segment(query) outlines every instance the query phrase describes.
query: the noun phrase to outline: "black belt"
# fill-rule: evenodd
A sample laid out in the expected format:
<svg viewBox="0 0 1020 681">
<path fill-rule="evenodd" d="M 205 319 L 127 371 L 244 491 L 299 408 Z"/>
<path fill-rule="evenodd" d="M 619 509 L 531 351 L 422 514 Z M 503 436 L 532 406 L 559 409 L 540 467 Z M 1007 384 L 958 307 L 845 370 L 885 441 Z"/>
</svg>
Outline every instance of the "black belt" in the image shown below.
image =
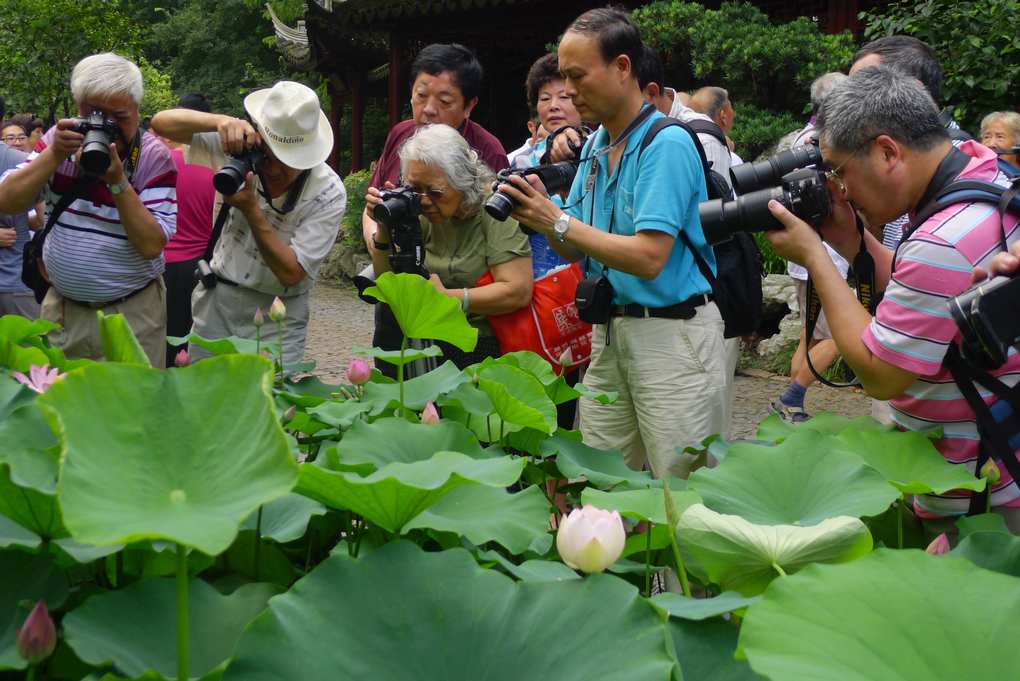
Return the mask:
<svg viewBox="0 0 1020 681">
<path fill-rule="evenodd" d="M 101 309 L 110 306 L 117 305 L 126 301 L 144 291 L 155 282 L 155 278 L 142 287 L 123 296 L 112 300 L 99 302 L 89 301 L 80 301 L 64 296 L 62 297 L 66 300 L 77 305 L 94 309 Z"/>
<path fill-rule="evenodd" d="M 215 277 L 217 281 L 226 284 L 230 286 L 238 287 L 240 285 L 233 281 L 216 274 Z"/>
<path fill-rule="evenodd" d="M 709 294 L 699 294 L 679 303 L 666 307 L 650 308 L 635 304 L 615 306 L 611 309 L 611 315 L 615 317 L 655 318 L 678 319 L 690 319 L 695 316 L 697 307 L 704 305 L 713 300 L 713 296 Z"/>
</svg>

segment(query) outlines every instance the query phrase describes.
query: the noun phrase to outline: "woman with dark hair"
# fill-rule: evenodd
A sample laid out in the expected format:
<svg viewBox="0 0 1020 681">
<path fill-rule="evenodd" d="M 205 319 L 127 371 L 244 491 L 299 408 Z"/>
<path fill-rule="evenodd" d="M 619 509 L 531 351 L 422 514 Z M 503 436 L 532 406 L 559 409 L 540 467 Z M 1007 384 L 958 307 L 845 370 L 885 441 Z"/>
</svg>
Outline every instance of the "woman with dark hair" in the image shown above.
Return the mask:
<svg viewBox="0 0 1020 681">
<path fill-rule="evenodd" d="M 565 82 L 559 71 L 557 55 L 550 52 L 537 60 L 530 69 L 525 84 L 529 108 L 536 113 L 539 123 L 545 134 L 539 136 L 534 145 L 527 145 L 508 156 L 512 167 L 519 168 L 531 167 L 537 165 L 545 151 L 546 140 L 545 136 L 554 132 L 564 126 L 581 126 L 581 119 L 571 99 L 567 94 Z"/>
</svg>

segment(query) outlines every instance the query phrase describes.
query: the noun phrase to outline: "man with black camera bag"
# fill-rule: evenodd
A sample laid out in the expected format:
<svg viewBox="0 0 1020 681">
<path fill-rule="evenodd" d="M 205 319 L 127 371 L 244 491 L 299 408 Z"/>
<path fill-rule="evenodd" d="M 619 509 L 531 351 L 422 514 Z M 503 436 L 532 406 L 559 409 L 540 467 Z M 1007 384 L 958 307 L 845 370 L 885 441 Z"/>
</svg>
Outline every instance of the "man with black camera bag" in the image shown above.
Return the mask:
<svg viewBox="0 0 1020 681">
<path fill-rule="evenodd" d="M 183 108 L 164 111 L 153 116 L 152 127 L 160 135 L 190 145 L 188 160 L 219 169 L 212 180 L 225 205 L 218 215 L 210 243 L 211 261 L 199 261 L 200 282 L 192 296 L 194 333 L 207 339 L 234 336 L 255 339 L 254 315 L 257 309 L 267 310 L 275 297 L 282 298 L 288 312 L 283 323 L 283 359 L 285 367 L 302 361 L 309 316 L 309 294 L 318 271 L 336 239 L 347 200 L 342 181 L 325 162 L 333 146 L 333 132 L 313 90 L 299 83 L 284 80 L 269 88 L 254 91 L 243 100 L 248 120 Z M 203 351 L 193 346 L 189 353 L 203 357 Z"/>
<path fill-rule="evenodd" d="M 581 428 L 585 442 L 596 447 L 622 450 L 627 464 L 634 469 L 649 465 L 655 477 L 686 477 L 698 462 L 681 451 L 724 429 L 725 372 L 723 321 L 698 262 L 714 275 L 715 257 L 700 228 L 697 205 L 707 197 L 703 166 L 690 135 L 674 126 L 663 128 L 643 150 L 644 135 L 664 116 L 646 103 L 638 79 L 643 47 L 640 35 L 625 13 L 611 8 L 590 10 L 573 22 L 562 37 L 557 55 L 568 91 L 583 119 L 601 122 L 602 127 L 590 137 L 581 152 L 581 162 L 563 209 L 523 178 L 515 177 L 499 187 L 519 205 L 513 217 L 550 237 L 550 242 L 567 260 L 583 260 L 588 277 L 578 288 L 576 303 L 583 319 L 594 323 L 592 359 L 583 383 L 591 389 L 618 391 L 619 399 L 609 406 L 585 399 L 580 402 Z"/>
<path fill-rule="evenodd" d="M 989 481 L 991 509 L 1003 516 L 1012 532 L 1020 532 L 1020 491 L 1012 473 L 1020 470 L 1009 437 L 991 439 L 973 400 L 991 404 L 993 412 L 1006 403 L 996 391 L 961 378 L 958 359 L 970 356 L 967 342 L 961 347 L 961 329 L 951 310 L 955 299 L 970 288 L 974 268 L 987 269 L 992 257 L 1020 241 L 1016 212 L 1002 212 L 968 192 L 954 193 L 963 180 L 1008 187 L 993 151 L 971 140 L 954 147 L 931 96 L 917 80 L 883 65 L 860 69 L 833 88 L 820 109 L 818 123 L 821 154 L 828 167 L 833 210 L 820 229 L 825 240 L 855 267 L 860 252 L 868 252 L 874 262 L 876 286 L 885 293 L 873 316 L 857 300 L 823 248 L 818 232 L 775 201 L 768 207 L 786 228 L 766 233 L 777 253 L 805 266 L 818 293 L 837 347 L 871 397 L 890 400 L 892 421 L 903 430 L 922 431 L 943 430 L 935 445 L 947 460 L 974 470 L 988 458 L 998 459 L 1001 478 Z M 984 510 L 984 503 L 961 489 L 942 495 L 916 495 L 913 506 L 931 534 L 952 529 L 957 515 Z M 912 223 L 895 253 L 855 222 L 880 225 L 908 212 Z M 985 372 L 1010 390 L 1020 379 L 1020 355 L 1014 353 Z M 993 316 L 978 315 L 986 322 L 994 322 Z M 963 300 L 981 300 L 981 294 Z"/>
<path fill-rule="evenodd" d="M 75 66 L 71 76 L 71 91 L 82 118 L 61 120 L 43 136 L 27 160 L 0 181 L 0 212 L 18 213 L 34 206 L 41 193 L 50 208 L 49 223 L 41 236 L 41 254 L 38 243 L 25 249 L 40 268 L 22 273 L 42 302 L 41 317 L 62 325 L 48 336 L 69 357 L 99 359 L 103 356 L 95 311 L 123 314 L 154 367 L 165 365 L 166 309 L 162 250 L 176 228 L 176 169 L 169 151 L 156 136 L 139 128 L 139 107 L 143 94 L 143 78 L 137 66 L 119 55 L 107 53 L 86 57 Z"/>
</svg>

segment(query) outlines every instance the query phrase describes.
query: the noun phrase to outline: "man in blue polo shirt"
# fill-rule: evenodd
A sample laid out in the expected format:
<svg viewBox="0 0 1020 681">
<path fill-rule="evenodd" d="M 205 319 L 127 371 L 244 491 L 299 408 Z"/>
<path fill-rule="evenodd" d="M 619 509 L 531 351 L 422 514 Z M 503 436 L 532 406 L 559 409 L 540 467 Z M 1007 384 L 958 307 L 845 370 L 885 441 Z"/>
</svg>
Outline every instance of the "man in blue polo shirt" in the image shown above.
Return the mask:
<svg viewBox="0 0 1020 681">
<path fill-rule="evenodd" d="M 607 8 L 588 11 L 570 25 L 561 40 L 557 54 L 568 92 L 582 118 L 603 124 L 582 150 L 582 162 L 563 209 L 521 178 L 502 188 L 520 204 L 513 217 L 546 235 L 564 258 L 584 261 L 588 276 L 606 276 L 614 291 L 609 323 L 595 325 L 592 360 L 583 383 L 591 389 L 619 391 L 619 400 L 610 406 L 581 400 L 581 426 L 584 442 L 597 447 L 620 449 L 632 469 L 649 464 L 654 475 L 687 477 L 695 461 L 680 450 L 724 429 L 725 360 L 723 346 L 723 321 L 687 240 L 708 268 L 715 269 L 714 254 L 702 235 L 697 204 L 707 199 L 702 166 L 688 133 L 674 126 L 662 130 L 642 152 L 643 135 L 662 114 L 646 105 L 635 71 L 642 54 L 640 34 L 624 12 Z"/>
</svg>

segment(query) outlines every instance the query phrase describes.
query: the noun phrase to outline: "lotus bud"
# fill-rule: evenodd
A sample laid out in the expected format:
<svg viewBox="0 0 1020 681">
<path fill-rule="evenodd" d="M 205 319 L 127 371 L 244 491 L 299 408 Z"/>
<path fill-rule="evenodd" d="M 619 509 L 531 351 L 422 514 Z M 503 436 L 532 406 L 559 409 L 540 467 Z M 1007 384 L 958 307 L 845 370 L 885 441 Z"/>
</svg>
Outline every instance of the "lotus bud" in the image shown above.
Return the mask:
<svg viewBox="0 0 1020 681">
<path fill-rule="evenodd" d="M 980 468 L 980 477 L 985 478 L 989 485 L 995 486 L 1001 479 L 1001 470 L 994 460 L 990 459 Z"/>
<path fill-rule="evenodd" d="M 275 322 L 280 322 L 284 320 L 286 313 L 286 309 L 284 304 L 278 296 L 273 298 L 274 299 L 269 309 L 269 318 Z"/>
<path fill-rule="evenodd" d="M 572 349 L 568 346 L 560 356 L 558 359 L 558 362 L 561 367 L 566 368 L 570 367 L 574 362 L 572 351 Z"/>
<path fill-rule="evenodd" d="M 926 547 L 926 552 L 933 555 L 940 555 L 949 553 L 950 549 L 949 541 L 945 533 L 941 533 Z"/>
<path fill-rule="evenodd" d="M 186 349 L 181 349 L 175 356 L 175 366 L 180 367 L 185 366 L 189 364 L 189 357 L 188 353 Z"/>
<path fill-rule="evenodd" d="M 51 655 L 56 645 L 57 640 L 56 629 L 43 600 L 39 600 L 22 626 L 18 631 L 16 637 L 16 647 L 21 656 L 31 665 L 37 664 Z"/>
<path fill-rule="evenodd" d="M 296 405 L 292 404 L 289 408 L 284 411 L 281 418 L 282 423 L 286 424 L 290 422 L 294 419 L 296 412 Z"/>
<path fill-rule="evenodd" d="M 626 535 L 622 520 L 618 511 L 608 511 L 589 505 L 575 509 L 562 519 L 557 534 L 556 543 L 560 556 L 569 567 L 589 573 L 601 572 L 617 561 L 623 551 Z"/>
<path fill-rule="evenodd" d="M 265 320 L 265 316 L 261 309 L 262 308 L 257 308 L 254 317 L 253 322 L 256 328 L 260 327 L 264 324 Z"/>
<path fill-rule="evenodd" d="M 425 425 L 437 425 L 440 421 L 440 417 L 433 402 L 428 401 L 425 406 L 421 414 L 421 423 Z"/>
<path fill-rule="evenodd" d="M 356 357 L 351 359 L 346 372 L 347 378 L 349 382 L 355 385 L 361 385 L 367 382 L 371 375 L 371 369 L 367 361 L 361 358 Z"/>
</svg>

